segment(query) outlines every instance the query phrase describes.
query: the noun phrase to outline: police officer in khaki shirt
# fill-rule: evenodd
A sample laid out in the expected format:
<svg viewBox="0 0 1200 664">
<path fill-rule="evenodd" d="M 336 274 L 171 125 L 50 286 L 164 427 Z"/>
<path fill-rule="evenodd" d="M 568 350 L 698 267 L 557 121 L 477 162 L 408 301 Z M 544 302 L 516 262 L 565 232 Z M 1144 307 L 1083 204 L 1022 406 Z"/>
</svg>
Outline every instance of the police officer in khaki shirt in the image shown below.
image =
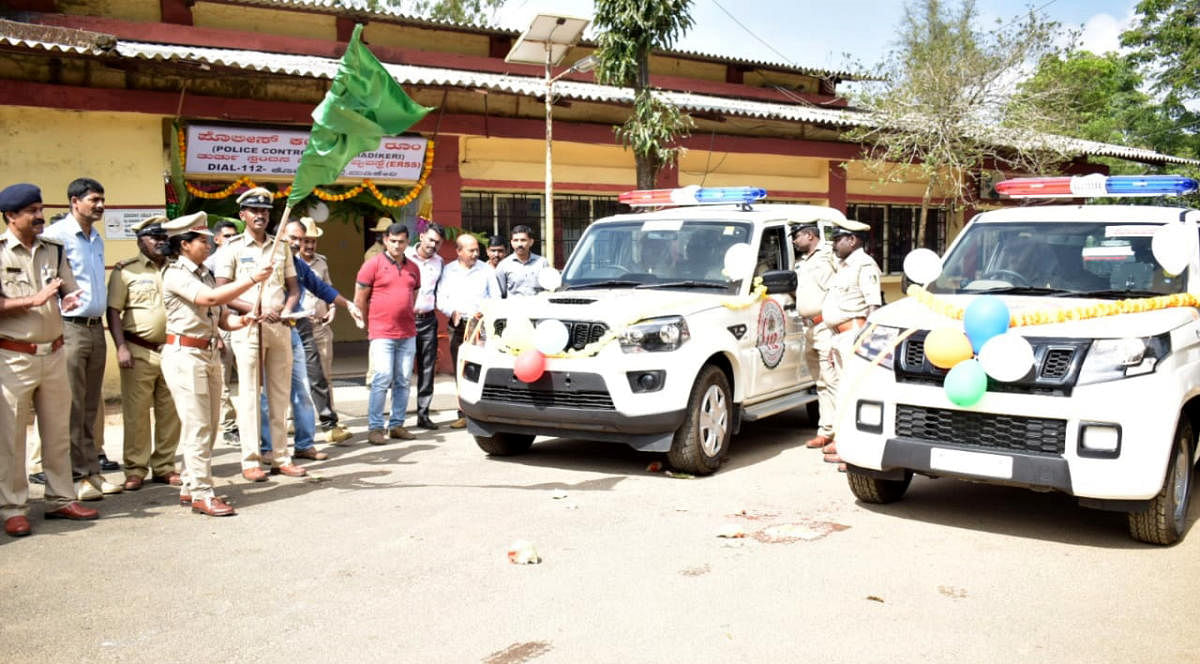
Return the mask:
<svg viewBox="0 0 1200 664">
<path fill-rule="evenodd" d="M 797 267 L 797 310 L 804 328 L 805 351 L 804 357 L 807 368 L 816 385 L 820 415 L 816 436 L 805 443 L 808 448 L 822 448 L 833 441 L 836 394 L 836 378 L 831 358 L 833 331 L 823 323 L 822 309 L 835 269 L 835 259 L 832 251 L 822 240 L 820 228 L 815 221 L 796 226 L 791 231 L 793 245 L 798 252 Z"/>
<path fill-rule="evenodd" d="M 0 237 L 0 518 L 8 535 L 16 537 L 30 535 L 31 527 L 27 517 L 28 487 L 25 462 L 26 424 L 31 408 L 37 415 L 46 483 L 46 517 L 79 520 L 98 519 L 98 512 L 76 502 L 70 455 L 69 420 L 64 411 L 64 401 L 70 393 L 63 342 L 63 325 L 60 309 L 69 313 L 79 306 L 80 293 L 69 266 L 63 246 L 39 238 L 44 223 L 40 188 L 30 184 L 15 184 L 0 191 L 0 210 L 8 230 Z"/>
<path fill-rule="evenodd" d="M 393 220 L 387 217 L 381 217 L 370 230 L 375 234 L 375 242 L 364 252 L 364 263 L 371 258 L 380 253 L 384 252 L 383 240 L 386 235 L 387 229 L 394 223 Z"/>
<path fill-rule="evenodd" d="M 231 516 L 235 509 L 214 495 L 211 456 L 218 429 L 222 370 L 217 344 L 219 328 L 237 330 L 253 322 L 252 317 L 234 315 L 223 305 L 270 277 L 273 271 L 271 264 L 254 268 L 250 274 L 226 285 L 216 286 L 212 273 L 202 265 L 209 252 L 207 218 L 204 211 L 169 221 L 163 225 L 169 236 L 168 255 L 175 258 L 163 272 L 163 301 L 166 312 L 166 332 L 162 360 L 163 372 L 177 408 L 182 427 L 180 444 L 184 469 L 180 503 L 191 506 L 193 512 L 211 516 Z"/>
<path fill-rule="evenodd" d="M 307 311 L 310 306 L 312 311 L 311 324 L 298 319 L 297 326 L 306 350 L 312 397 L 321 428 L 326 432 L 328 442 L 337 443 L 347 440 L 352 436 L 339 422 L 339 416 L 335 409 L 333 391 L 330 386 L 332 379 L 332 351 L 333 337 L 332 324 L 337 309 L 317 297 L 304 297 L 302 304 Z M 319 279 L 331 284 L 332 280 L 326 257 L 316 251 L 318 239 L 323 235 L 323 230 L 310 218 L 305 217 L 301 220 L 305 226 L 305 236 L 300 242 L 300 258 L 306 262 Z M 306 336 L 306 327 L 311 328 L 311 336 Z M 316 352 L 316 363 L 312 355 L 312 349 Z"/>
<path fill-rule="evenodd" d="M 218 286 L 250 277 L 269 261 L 274 268 L 274 274 L 245 299 L 236 299 L 229 303 L 229 307 L 240 313 L 251 313 L 261 289 L 261 318 L 258 324 L 240 329 L 231 336 L 237 363 L 239 382 L 237 409 L 240 436 L 242 475 L 247 480 L 257 482 L 268 479 L 262 465 L 269 465 L 270 472 L 296 477 L 304 476 L 307 472 L 292 462 L 293 447 L 287 442 L 286 418 L 289 402 L 292 361 L 291 320 L 281 318 L 280 313 L 294 310 L 300 293 L 290 247 L 286 242 L 275 243 L 266 231 L 273 204 L 272 192 L 257 186 L 238 197 L 240 219 L 246 224 L 244 233 L 229 240 L 216 257 L 215 278 Z M 269 459 L 260 454 L 260 393 L 264 379 L 268 406 L 270 434 L 275 444 Z"/>
<path fill-rule="evenodd" d="M 161 352 L 166 332 L 166 314 L 163 303 L 161 271 L 164 265 L 167 236 L 161 225 L 168 218 L 156 216 L 144 220 L 135 226 L 139 255 L 116 263 L 108 281 L 107 316 L 120 370 L 124 440 L 125 490 L 134 491 L 140 489 L 148 475 L 156 482 L 177 486 L 182 482 L 173 462 L 181 433 L 175 405 L 162 373 Z M 153 438 L 151 434 L 151 410 L 154 416 Z"/>
<path fill-rule="evenodd" d="M 835 334 L 832 344 L 838 353 L 848 353 L 859 330 L 865 326 L 868 315 L 882 304 L 882 298 L 880 282 L 881 272 L 876 262 L 862 249 L 869 226 L 853 220 L 837 220 L 833 237 L 833 246 L 837 269 L 830 283 L 830 288 L 822 312 L 824 322 Z M 839 470 L 845 470 L 845 466 L 837 454 L 836 442 L 831 442 L 823 448 L 825 462 L 839 463 Z M 835 387 L 840 378 L 842 365 L 839 361 L 835 366 Z"/>
</svg>

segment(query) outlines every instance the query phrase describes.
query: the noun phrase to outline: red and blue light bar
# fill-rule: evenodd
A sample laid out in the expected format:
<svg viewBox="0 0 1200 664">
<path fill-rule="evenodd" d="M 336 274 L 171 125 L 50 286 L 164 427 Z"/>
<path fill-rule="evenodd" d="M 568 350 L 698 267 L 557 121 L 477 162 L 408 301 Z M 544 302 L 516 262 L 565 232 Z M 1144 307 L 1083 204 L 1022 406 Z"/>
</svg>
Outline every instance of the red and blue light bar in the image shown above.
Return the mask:
<svg viewBox="0 0 1200 664">
<path fill-rule="evenodd" d="M 765 199 L 767 194 L 766 189 L 754 187 L 712 187 L 704 188 L 694 185 L 673 189 L 637 190 L 621 193 L 618 198 L 619 202 L 632 206 L 660 206 L 683 205 L 725 204 L 748 204 Z"/>
<path fill-rule="evenodd" d="M 1063 177 L 1021 178 L 1002 181 L 995 186 L 998 193 L 1014 198 L 1054 198 L 1164 196 L 1180 196 L 1198 191 L 1198 180 L 1177 175 L 1109 176 L 1094 174 L 1085 176 Z"/>
</svg>

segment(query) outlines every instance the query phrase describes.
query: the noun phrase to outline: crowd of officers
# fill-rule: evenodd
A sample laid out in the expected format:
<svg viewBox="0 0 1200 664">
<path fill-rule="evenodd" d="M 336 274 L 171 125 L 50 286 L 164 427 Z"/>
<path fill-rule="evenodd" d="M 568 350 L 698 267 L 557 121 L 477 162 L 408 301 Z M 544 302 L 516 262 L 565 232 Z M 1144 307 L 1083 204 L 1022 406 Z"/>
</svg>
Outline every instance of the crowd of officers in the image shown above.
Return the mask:
<svg viewBox="0 0 1200 664">
<path fill-rule="evenodd" d="M 352 437 L 339 423 L 331 391 L 333 313 L 342 306 L 368 334 L 373 348 L 409 320 L 418 376 L 418 427 L 437 429 L 429 414 L 437 352 L 436 306 L 449 319 L 453 353 L 462 342 L 466 322 L 478 318 L 482 298 L 535 291 L 528 278 L 547 263 L 528 249 L 534 239 L 528 227 L 513 228 L 514 255 L 505 257 L 505 240 L 493 236 L 477 269 L 478 241 L 468 233 L 457 237 L 458 260 L 446 267 L 437 252 L 446 232 L 436 224 L 426 222 L 418 245 L 407 248 L 407 227 L 381 218 L 374 228 L 381 240 L 364 255 L 364 269 L 375 259 L 413 271 L 408 307 L 370 306 L 383 293 L 358 280 L 354 302 L 333 289 L 326 260 L 314 250 L 322 231 L 310 218 L 288 221 L 275 238 L 267 233 L 274 196 L 263 188 L 250 189 L 238 197 L 241 234 L 231 221 L 218 222 L 211 230 L 204 211 L 174 219 L 151 217 L 135 226 L 139 255 L 115 264 L 105 284 L 104 242 L 96 226 L 103 221 L 105 189 L 94 179 L 78 178 L 67 187 L 70 210 L 55 223 L 46 224 L 40 188 L 28 183 L 0 190 L 0 209 L 7 229 L 0 237 L 0 514 L 8 536 L 30 535 L 27 505 L 30 481 L 45 484 L 46 519 L 96 520 L 100 512 L 81 503 L 119 492 L 139 490 L 148 481 L 180 487 L 179 503 L 207 516 L 232 516 L 234 509 L 214 494 L 211 457 L 218 435 L 240 447 L 243 479 L 262 482 L 270 475 L 305 476 L 296 458 L 322 460 L 329 456 L 313 446 L 317 425 L 334 444 Z M 124 482 L 113 485 L 100 473 L 122 467 L 103 456 L 101 390 L 107 356 L 106 320 L 120 369 L 124 434 Z M 394 427 L 384 436 L 372 429 L 368 441 L 381 445 L 389 437 L 411 437 L 403 427 L 409 376 L 369 369 L 372 392 L 392 390 Z M 26 430 L 35 421 L 41 445 L 26 461 Z M 228 389 L 233 367 L 239 375 L 236 406 Z M 290 408 L 295 437 L 289 441 L 286 419 Z M 466 272 L 484 274 L 480 279 L 457 279 Z M 62 417 L 64 398 L 70 398 L 69 417 Z M 486 292 L 476 294 L 475 283 L 487 283 Z"/>
<path fill-rule="evenodd" d="M 456 239 L 457 260 L 447 264 L 438 253 L 446 233 L 438 224 L 423 221 L 410 248 L 407 226 L 383 218 L 373 228 L 379 240 L 365 253 L 351 302 L 331 286 L 327 261 L 314 250 L 322 231 L 310 218 L 288 221 L 277 239 L 267 233 L 274 195 L 257 187 L 238 196 L 242 233 L 229 221 L 211 228 L 203 211 L 171 220 L 155 216 L 135 226 L 139 255 L 116 264 L 105 284 L 104 243 L 96 227 L 104 217 L 104 186 L 81 177 L 68 186 L 69 213 L 47 227 L 39 188 L 27 183 L 0 190 L 0 207 L 7 229 L 0 239 L 0 515 L 10 536 L 28 535 L 28 481 L 45 483 L 46 518 L 90 520 L 100 515 L 80 502 L 141 488 L 146 480 L 180 487 L 180 503 L 206 516 L 234 515 L 234 509 L 214 494 L 211 459 L 217 435 L 240 446 L 243 479 L 261 483 L 274 473 L 298 478 L 307 474 L 295 459 L 323 460 L 329 455 L 314 448 L 317 424 L 332 444 L 352 437 L 339 423 L 331 391 L 332 335 L 329 327 L 338 306 L 345 307 L 369 338 L 368 443 L 414 437 L 405 426 L 410 374 L 417 373 L 416 426 L 437 429 L 430 415 L 437 355 L 437 310 L 447 318 L 453 360 L 487 299 L 539 292 L 538 275 L 549 263 L 530 250 L 535 240 L 528 226 L 514 226 L 509 241 L 492 236 L 482 261 L 476 236 L 462 232 Z M 840 368 L 836 348 L 849 353 L 849 341 L 881 301 L 878 266 L 863 250 L 865 223 L 838 221 L 829 248 L 815 223 L 794 226 L 791 237 L 798 256 L 797 309 L 805 327 L 807 365 L 817 384 L 821 416 L 816 436 L 805 444 L 824 450 L 825 460 L 838 464 L 834 426 Z M 97 427 L 107 350 L 103 327 L 106 319 L 119 364 L 124 425 L 124 483 L 112 485 L 100 472 L 121 467 L 104 456 Z M 41 448 L 27 467 L 26 430 L 36 416 Z M 235 407 L 228 385 L 235 366 L 239 380 Z M 294 420 L 294 440 L 288 441 L 288 409 Z M 64 396 L 70 399 L 69 418 L 60 416 Z M 451 428 L 465 427 L 461 412 Z M 389 391 L 393 407 L 384 416 Z"/>
<path fill-rule="evenodd" d="M 816 383 L 819 411 L 817 435 L 807 441 L 805 447 L 822 450 L 826 462 L 838 464 L 839 471 L 847 469 L 836 451 L 837 390 L 841 379 L 841 357 L 852 350 L 853 340 L 871 313 L 882 304 L 879 266 L 863 249 L 870 226 L 853 220 L 838 220 L 834 223 L 832 246 L 824 242 L 817 222 L 792 226 L 791 235 L 797 258 L 797 308 L 805 333 L 805 359 L 808 370 Z"/>
</svg>

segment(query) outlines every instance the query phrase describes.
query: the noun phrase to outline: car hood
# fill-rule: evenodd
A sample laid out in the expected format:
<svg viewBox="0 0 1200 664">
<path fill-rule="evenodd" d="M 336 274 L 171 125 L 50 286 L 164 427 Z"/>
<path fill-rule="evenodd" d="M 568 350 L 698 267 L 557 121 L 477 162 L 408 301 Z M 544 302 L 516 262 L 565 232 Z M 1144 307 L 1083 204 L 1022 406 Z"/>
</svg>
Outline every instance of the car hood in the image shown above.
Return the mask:
<svg viewBox="0 0 1200 664">
<path fill-rule="evenodd" d="M 1021 327 L 1020 332 L 1025 336 L 1041 336 L 1075 338 L 1113 338 L 1131 336 L 1150 336 L 1172 330 L 1200 317 L 1196 309 L 1189 307 L 1176 307 L 1158 310 L 1101 317 L 1090 319 Z M 905 329 L 933 329 L 949 326 L 961 327 L 962 321 L 938 314 L 915 298 L 907 297 L 873 312 L 870 322 Z M 1038 311 L 1053 312 L 1111 300 L 1028 296 L 999 296 L 1006 304 L 1013 315 Z M 966 307 L 980 295 L 937 295 L 938 299 L 958 307 Z"/>
<path fill-rule="evenodd" d="M 485 310 L 485 314 L 497 318 L 507 318 L 519 315 L 535 320 L 552 319 L 601 321 L 614 329 L 649 318 L 673 315 L 686 316 L 730 302 L 745 299 L 737 296 L 704 291 L 633 289 L 626 288 L 562 291 L 493 301 Z"/>
</svg>

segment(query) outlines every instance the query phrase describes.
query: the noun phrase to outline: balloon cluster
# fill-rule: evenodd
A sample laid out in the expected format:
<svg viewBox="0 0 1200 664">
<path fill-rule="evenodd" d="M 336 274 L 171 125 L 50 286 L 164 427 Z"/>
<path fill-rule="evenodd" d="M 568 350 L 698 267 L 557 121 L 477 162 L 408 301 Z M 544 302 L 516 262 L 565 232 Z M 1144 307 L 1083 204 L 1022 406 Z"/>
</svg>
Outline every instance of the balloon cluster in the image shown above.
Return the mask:
<svg viewBox="0 0 1200 664">
<path fill-rule="evenodd" d="M 508 320 L 501 337 L 507 346 L 514 349 L 520 349 L 513 367 L 514 375 L 523 382 L 531 383 L 539 379 L 544 373 L 547 355 L 562 354 L 569 341 L 569 330 L 561 321 L 554 319 L 543 320 L 535 327 L 528 318 L 515 317 Z"/>
<path fill-rule="evenodd" d="M 948 398 L 957 405 L 968 407 L 978 402 L 986 391 L 988 377 L 1001 382 L 1013 382 L 1027 376 L 1034 363 L 1033 348 L 1023 336 L 1009 331 L 1010 314 L 1007 306 L 1001 298 L 994 296 L 981 296 L 973 301 L 964 311 L 962 328 L 946 327 L 931 331 L 925 339 L 924 350 L 926 358 L 934 366 L 948 370 L 944 383 L 944 390 Z"/>
</svg>

